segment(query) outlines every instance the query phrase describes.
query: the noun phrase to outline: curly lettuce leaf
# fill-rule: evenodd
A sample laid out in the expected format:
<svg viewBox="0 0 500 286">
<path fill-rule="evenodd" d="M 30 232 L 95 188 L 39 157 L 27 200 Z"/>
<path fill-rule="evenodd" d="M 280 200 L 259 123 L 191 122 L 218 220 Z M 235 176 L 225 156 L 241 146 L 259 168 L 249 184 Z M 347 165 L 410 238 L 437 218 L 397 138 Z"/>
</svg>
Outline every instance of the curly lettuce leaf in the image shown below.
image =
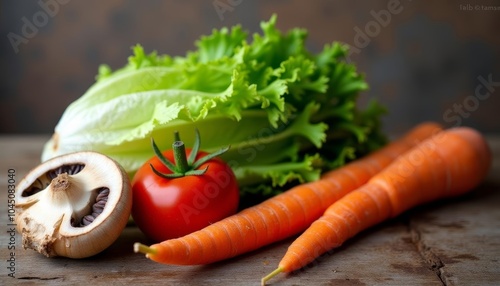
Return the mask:
<svg viewBox="0 0 500 286">
<path fill-rule="evenodd" d="M 317 180 L 324 170 L 338 167 L 385 144 L 385 137 L 380 130 L 380 118 L 386 110 L 375 102 L 362 109 L 357 104 L 358 94 L 369 87 L 354 65 L 345 61 L 348 46 L 335 42 L 327 45 L 316 55 L 306 48 L 307 30 L 296 28 L 284 33 L 276 28 L 277 17 L 273 15 L 269 21 L 261 23 L 262 34 L 255 33 L 251 37 L 239 26 L 217 30 L 195 42 L 196 49 L 178 57 L 145 52 L 142 46 L 137 45 L 132 48 L 133 53 L 123 67 L 114 71 L 107 65 L 101 65 L 95 83 L 81 97 L 68 106 L 55 128 L 54 136 L 45 145 L 42 160 L 70 152 L 85 150 L 99 151 L 115 159 L 132 175 L 153 153 L 150 144 L 151 136 L 164 149 L 169 148 L 175 131 L 179 131 L 188 147 L 194 143 L 194 128 L 200 130 L 203 150 L 214 151 L 230 144 L 230 150 L 222 156 L 233 168 L 242 189 L 271 194 L 288 185 Z"/>
</svg>

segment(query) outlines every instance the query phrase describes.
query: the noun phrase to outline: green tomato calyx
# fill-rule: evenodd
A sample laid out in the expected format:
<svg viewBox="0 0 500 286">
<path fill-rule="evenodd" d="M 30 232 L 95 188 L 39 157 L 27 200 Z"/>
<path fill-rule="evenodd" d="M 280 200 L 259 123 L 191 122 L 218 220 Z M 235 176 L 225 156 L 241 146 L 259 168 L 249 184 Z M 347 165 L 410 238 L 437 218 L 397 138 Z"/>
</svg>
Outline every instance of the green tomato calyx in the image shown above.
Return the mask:
<svg viewBox="0 0 500 286">
<path fill-rule="evenodd" d="M 199 131 L 195 128 L 195 142 L 189 157 L 187 157 L 185 146 L 184 142 L 180 139 L 179 131 L 174 131 L 174 142 L 172 145 L 172 149 L 174 157 L 174 162 L 172 162 L 164 156 L 156 144 L 153 138 L 151 138 L 152 146 L 155 154 L 158 158 L 172 173 L 165 174 L 159 171 L 151 164 L 152 171 L 157 175 L 166 179 L 170 179 L 194 175 L 203 175 L 208 169 L 208 165 L 203 169 L 197 169 L 203 164 L 227 151 L 229 146 L 222 148 L 215 152 L 202 157 L 197 160 L 196 159 L 200 147 L 201 141 Z"/>
</svg>

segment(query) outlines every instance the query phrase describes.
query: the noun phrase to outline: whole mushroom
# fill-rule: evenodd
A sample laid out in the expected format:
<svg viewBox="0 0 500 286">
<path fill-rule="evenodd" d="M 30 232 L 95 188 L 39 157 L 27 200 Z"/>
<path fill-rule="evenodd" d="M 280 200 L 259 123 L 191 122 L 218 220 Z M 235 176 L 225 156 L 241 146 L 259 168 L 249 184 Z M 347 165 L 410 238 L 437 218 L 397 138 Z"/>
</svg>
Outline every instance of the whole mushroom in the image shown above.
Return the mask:
<svg viewBox="0 0 500 286">
<path fill-rule="evenodd" d="M 102 251 L 111 245 L 119 236 L 127 224 L 131 211 L 132 201 L 131 188 L 128 176 L 121 166 L 112 159 L 100 153 L 89 151 L 85 151 L 63 155 L 46 161 L 29 172 L 17 186 L 16 195 L 16 229 L 22 235 L 23 247 L 33 249 L 48 257 L 59 256 L 74 258 L 82 258 L 92 256 Z"/>
</svg>

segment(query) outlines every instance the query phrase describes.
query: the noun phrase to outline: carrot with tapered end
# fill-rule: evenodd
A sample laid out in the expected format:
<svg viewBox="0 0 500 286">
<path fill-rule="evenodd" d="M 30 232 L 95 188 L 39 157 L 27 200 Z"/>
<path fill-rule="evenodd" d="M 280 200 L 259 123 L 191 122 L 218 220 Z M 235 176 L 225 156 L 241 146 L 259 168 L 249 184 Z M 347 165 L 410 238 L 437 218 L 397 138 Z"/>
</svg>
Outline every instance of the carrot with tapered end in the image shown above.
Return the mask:
<svg viewBox="0 0 500 286">
<path fill-rule="evenodd" d="M 271 198 L 255 206 L 246 209 L 237 214 L 210 225 L 200 230 L 182 237 L 155 244 L 149 247 L 136 242 L 134 246 L 135 251 L 144 253 L 151 259 L 161 263 L 187 265 L 211 263 L 247 252 L 288 237 L 306 229 L 313 221 L 320 217 L 331 204 L 346 194 L 365 183 L 373 176 L 398 156 L 424 139 L 441 130 L 439 125 L 432 123 L 426 123 L 418 126 L 402 138 L 365 157 L 324 175 L 320 180 L 295 187 L 281 194 Z"/>
<path fill-rule="evenodd" d="M 476 187 L 486 176 L 491 164 L 491 154 L 487 144 L 481 134 L 471 128 L 461 127 L 441 132 L 426 140 L 397 159 L 382 171 L 371 178 L 366 184 L 351 192 L 333 204 L 327 209 L 322 217 L 317 220 L 301 235 L 290 245 L 278 268 L 267 276 L 262 279 L 262 284 L 282 271 L 286 273 L 302 268 L 324 253 L 340 245 L 354 235 L 376 224 L 399 215 L 412 207 L 439 199 L 460 195 Z"/>
</svg>

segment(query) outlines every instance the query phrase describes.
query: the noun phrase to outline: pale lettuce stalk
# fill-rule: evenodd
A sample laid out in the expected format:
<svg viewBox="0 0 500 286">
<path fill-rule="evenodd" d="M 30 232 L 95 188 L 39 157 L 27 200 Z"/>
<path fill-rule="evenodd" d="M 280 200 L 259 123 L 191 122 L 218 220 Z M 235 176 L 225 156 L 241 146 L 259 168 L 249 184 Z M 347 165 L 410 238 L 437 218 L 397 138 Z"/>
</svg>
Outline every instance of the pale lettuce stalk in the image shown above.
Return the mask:
<svg viewBox="0 0 500 286">
<path fill-rule="evenodd" d="M 198 49 L 188 53 L 183 57 L 171 57 L 167 55 L 145 54 L 143 48 L 137 44 L 127 65 L 115 72 L 103 65 L 96 82 L 83 96 L 68 106 L 56 127 L 53 138 L 45 145 L 42 160 L 70 152 L 85 150 L 99 151 L 117 160 L 131 175 L 147 160 L 152 157 L 151 138 L 163 149 L 171 147 L 174 131 L 179 131 L 187 147 L 193 145 L 196 127 L 202 136 L 201 148 L 210 152 L 230 144 L 230 150 L 222 156 L 232 167 L 242 187 L 255 186 L 262 192 L 292 183 L 317 180 L 322 170 L 339 166 L 349 160 L 373 150 L 385 142 L 379 127 L 379 118 L 383 109 L 374 103 L 363 111 L 357 110 L 356 101 L 359 92 L 366 89 L 367 85 L 352 64 L 342 61 L 348 49 L 338 43 L 325 46 L 323 51 L 315 55 L 306 50 L 305 44 L 306 30 L 294 29 L 284 35 L 275 28 L 276 16 L 261 24 L 263 35 L 255 34 L 251 43 L 247 42 L 247 34 L 239 26 L 214 31 L 212 35 L 202 37 L 197 43 Z"/>
</svg>

